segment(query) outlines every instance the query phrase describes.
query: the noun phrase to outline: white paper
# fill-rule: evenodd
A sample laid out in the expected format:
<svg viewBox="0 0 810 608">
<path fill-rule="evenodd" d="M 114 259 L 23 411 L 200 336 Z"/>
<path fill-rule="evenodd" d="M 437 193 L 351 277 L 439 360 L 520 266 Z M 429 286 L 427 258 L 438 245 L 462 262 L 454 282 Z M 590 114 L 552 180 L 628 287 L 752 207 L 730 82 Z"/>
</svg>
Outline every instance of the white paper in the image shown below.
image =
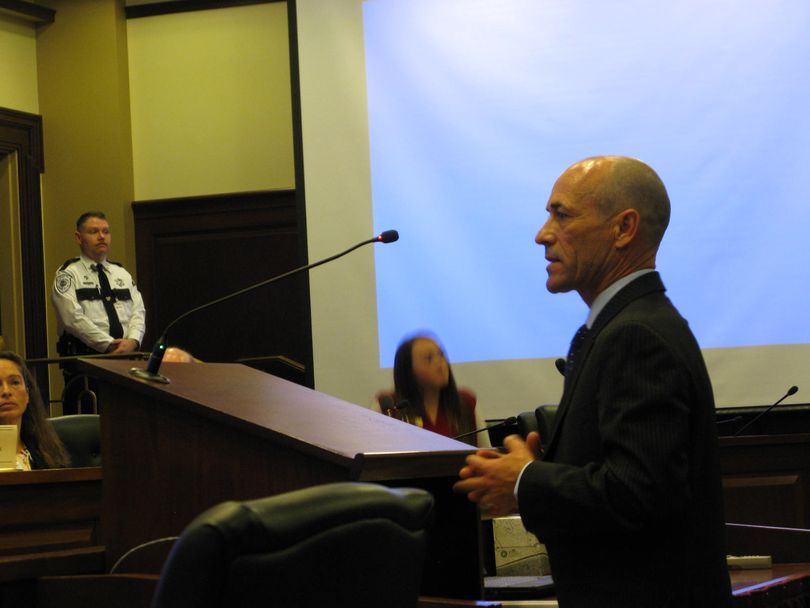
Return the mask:
<svg viewBox="0 0 810 608">
<path fill-rule="evenodd" d="M 0 470 L 12 469 L 16 469 L 17 439 L 17 425 L 0 425 Z"/>
</svg>

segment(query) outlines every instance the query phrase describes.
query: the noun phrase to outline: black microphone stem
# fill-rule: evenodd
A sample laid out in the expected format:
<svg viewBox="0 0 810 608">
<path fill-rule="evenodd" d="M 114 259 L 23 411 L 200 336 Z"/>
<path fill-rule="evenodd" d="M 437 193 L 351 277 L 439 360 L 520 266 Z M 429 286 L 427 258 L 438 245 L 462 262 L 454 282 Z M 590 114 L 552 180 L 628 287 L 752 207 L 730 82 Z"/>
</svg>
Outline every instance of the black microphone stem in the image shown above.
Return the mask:
<svg viewBox="0 0 810 608">
<path fill-rule="evenodd" d="M 491 428 L 499 428 L 506 425 L 503 423 L 496 424 L 491 427 L 484 427 L 452 437 L 455 440 L 459 440 L 467 437 L 473 435 L 477 434 L 484 431 L 488 431 Z"/>
<path fill-rule="evenodd" d="M 789 396 L 790 396 L 798 392 L 798 387 L 794 385 L 790 387 L 786 393 L 777 401 L 772 405 L 749 421 L 737 430 L 732 436 L 735 437 L 739 435 L 742 431 L 750 426 L 769 412 Z"/>
<path fill-rule="evenodd" d="M 457 440 L 461 439 L 486 431 L 492 430 L 506 426 L 514 425 L 517 421 L 517 417 L 513 416 L 491 426 L 487 426 L 452 437 L 452 439 Z"/>
<path fill-rule="evenodd" d="M 346 255 L 362 246 L 378 241 L 378 237 L 374 237 L 357 244 L 342 252 L 316 262 L 293 269 L 281 275 L 275 276 L 237 291 L 226 295 L 220 298 L 192 309 L 184 313 L 169 324 L 165 329 L 161 337 L 161 340 L 165 339 L 169 329 L 178 322 L 191 314 L 249 292 L 253 290 L 275 282 L 293 275 L 316 267 Z"/>
<path fill-rule="evenodd" d="M 264 286 L 316 267 L 344 256 L 353 251 L 365 245 L 377 242 L 387 243 L 397 241 L 400 235 L 394 230 L 388 230 L 375 237 L 363 241 L 341 252 L 313 263 L 304 265 L 279 275 L 270 278 L 196 307 L 182 314 L 169 323 L 152 349 L 149 360 L 145 369 L 134 368 L 130 369 L 131 374 L 143 379 L 164 383 L 168 383 L 169 379 L 158 373 L 166 349 L 168 331 L 178 322 L 192 314 Z"/>
</svg>

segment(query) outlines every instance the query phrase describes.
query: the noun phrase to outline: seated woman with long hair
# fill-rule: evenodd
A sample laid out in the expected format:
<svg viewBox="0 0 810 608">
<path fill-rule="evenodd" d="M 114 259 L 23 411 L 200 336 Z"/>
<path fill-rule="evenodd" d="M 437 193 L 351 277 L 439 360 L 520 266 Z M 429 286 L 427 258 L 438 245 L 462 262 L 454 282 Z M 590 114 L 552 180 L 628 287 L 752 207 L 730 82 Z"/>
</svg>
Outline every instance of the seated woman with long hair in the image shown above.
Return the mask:
<svg viewBox="0 0 810 608">
<path fill-rule="evenodd" d="M 17 354 L 4 350 L 0 355 L 0 424 L 17 426 L 17 447 L 16 470 L 23 470 L 70 467 L 70 457 L 46 417 L 44 405 L 38 388 L 24 362 Z"/>
<path fill-rule="evenodd" d="M 376 396 L 383 411 L 412 424 L 449 437 L 454 437 L 476 430 L 476 395 L 468 389 L 458 389 L 449 363 L 442 348 L 434 337 L 426 334 L 417 334 L 403 341 L 397 348 L 394 363 L 394 392 L 381 392 Z M 470 435 L 460 440 L 477 446 L 477 435 Z M 398 405 L 395 409 L 382 407 L 382 401 Z"/>
</svg>

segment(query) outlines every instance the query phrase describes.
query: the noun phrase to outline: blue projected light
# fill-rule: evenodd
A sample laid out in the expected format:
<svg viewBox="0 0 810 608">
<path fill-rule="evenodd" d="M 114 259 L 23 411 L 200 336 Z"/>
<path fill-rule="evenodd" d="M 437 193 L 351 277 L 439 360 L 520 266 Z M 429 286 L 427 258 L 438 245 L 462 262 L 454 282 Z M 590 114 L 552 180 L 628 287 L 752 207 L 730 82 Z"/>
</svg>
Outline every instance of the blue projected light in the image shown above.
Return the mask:
<svg viewBox="0 0 810 608">
<path fill-rule="evenodd" d="M 672 220 L 657 261 L 671 299 L 689 321 L 703 347 L 810 342 L 810 325 L 803 301 L 810 285 L 810 248 L 803 240 L 810 231 L 810 121 L 806 110 L 810 81 L 810 3 L 802 1 L 633 3 L 443 0 L 379 0 L 363 4 L 374 223 L 377 230 L 396 226 L 402 236 L 395 255 L 375 253 L 381 367 L 391 367 L 397 342 L 416 329 L 431 329 L 440 336 L 454 362 L 561 356 L 588 311 L 576 294 L 547 294 L 544 251 L 532 241 L 545 219 L 545 203 L 555 179 L 571 162 L 600 153 L 638 156 L 658 171 L 668 188 L 673 207 Z"/>
</svg>

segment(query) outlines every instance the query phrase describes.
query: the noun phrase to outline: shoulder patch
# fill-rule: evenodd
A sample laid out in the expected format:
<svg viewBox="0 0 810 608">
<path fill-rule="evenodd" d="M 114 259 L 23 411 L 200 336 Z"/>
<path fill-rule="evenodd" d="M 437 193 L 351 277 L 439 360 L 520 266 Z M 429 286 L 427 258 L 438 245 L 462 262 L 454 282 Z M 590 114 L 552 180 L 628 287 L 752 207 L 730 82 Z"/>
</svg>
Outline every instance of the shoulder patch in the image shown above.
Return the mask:
<svg viewBox="0 0 810 608">
<path fill-rule="evenodd" d="M 119 262 L 108 260 L 107 261 L 111 264 L 113 264 L 122 268 L 123 268 L 123 264 Z"/>
<path fill-rule="evenodd" d="M 63 294 L 67 292 L 71 288 L 72 284 L 72 275 L 67 272 L 60 271 L 57 275 L 55 281 L 55 287 L 58 293 Z"/>
<path fill-rule="evenodd" d="M 75 257 L 65 261 L 61 267 L 58 269 L 61 271 L 65 270 L 67 267 L 74 263 L 79 261 L 80 259 L 79 257 Z"/>
</svg>

